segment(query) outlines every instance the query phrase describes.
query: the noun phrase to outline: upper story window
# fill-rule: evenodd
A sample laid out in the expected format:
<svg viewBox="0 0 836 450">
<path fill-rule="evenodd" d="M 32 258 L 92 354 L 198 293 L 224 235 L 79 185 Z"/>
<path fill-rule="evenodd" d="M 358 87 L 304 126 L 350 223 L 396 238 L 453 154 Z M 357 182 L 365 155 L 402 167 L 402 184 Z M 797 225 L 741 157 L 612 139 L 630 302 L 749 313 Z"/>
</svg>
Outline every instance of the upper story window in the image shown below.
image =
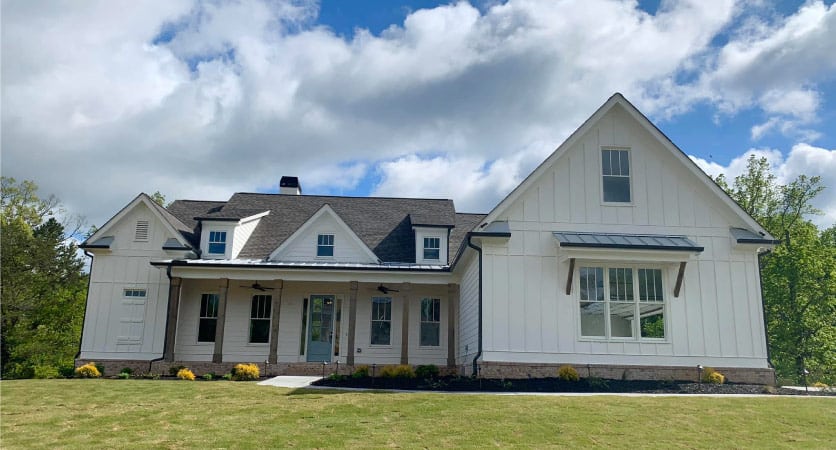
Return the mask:
<svg viewBox="0 0 836 450">
<path fill-rule="evenodd" d="M 426 260 L 440 260 L 440 243 L 441 241 L 439 237 L 424 237 L 423 250 L 423 258 Z"/>
<path fill-rule="evenodd" d="M 149 239 L 150 224 L 148 220 L 139 220 L 136 222 L 135 233 L 135 237 L 134 241 L 143 242 L 147 242 Z"/>
<path fill-rule="evenodd" d="M 334 253 L 334 234 L 319 234 L 317 241 L 317 257 L 333 257 Z"/>
<path fill-rule="evenodd" d="M 665 306 L 661 269 L 653 268 L 637 268 L 629 267 L 580 267 L 579 272 L 579 290 L 581 333 L 582 337 L 617 339 L 664 339 L 666 335 L 664 318 Z"/>
<path fill-rule="evenodd" d="M 124 289 L 123 294 L 124 297 L 129 297 L 133 298 L 140 297 L 146 297 L 146 290 L 144 289 Z"/>
<path fill-rule="evenodd" d="M 629 150 L 625 149 L 602 149 L 601 153 L 602 157 L 603 197 L 604 202 L 625 203 L 631 202 L 630 179 L 630 171 Z"/>
<path fill-rule="evenodd" d="M 226 238 L 227 234 L 226 231 L 210 231 L 208 245 L 208 253 L 213 254 L 225 254 L 226 244 Z"/>
</svg>

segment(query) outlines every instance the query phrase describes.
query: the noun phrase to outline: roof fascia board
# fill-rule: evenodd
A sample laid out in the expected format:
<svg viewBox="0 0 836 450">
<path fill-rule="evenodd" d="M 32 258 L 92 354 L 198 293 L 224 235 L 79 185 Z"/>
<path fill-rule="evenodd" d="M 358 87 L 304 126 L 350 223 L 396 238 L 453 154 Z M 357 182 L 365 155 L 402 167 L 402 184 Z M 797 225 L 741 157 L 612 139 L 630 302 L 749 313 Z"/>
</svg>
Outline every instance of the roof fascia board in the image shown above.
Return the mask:
<svg viewBox="0 0 836 450">
<path fill-rule="evenodd" d="M 83 245 L 87 242 L 94 242 L 99 239 L 106 236 L 108 231 L 131 211 L 142 202 L 157 218 L 174 238 L 185 247 L 192 248 L 189 244 L 178 230 L 174 229 L 173 227 L 152 204 L 153 200 L 145 193 L 141 193 L 119 211 L 91 236 L 84 241 Z"/>
<path fill-rule="evenodd" d="M 510 193 L 495 207 L 491 210 L 482 222 L 485 223 L 490 223 L 497 220 L 499 216 L 507 210 L 509 206 L 515 202 L 534 182 L 540 178 L 545 171 L 549 168 L 591 128 L 623 97 L 619 92 L 612 96 L 600 107 L 579 127 L 561 144 Z"/>
<path fill-rule="evenodd" d="M 295 231 L 270 254 L 268 259 L 273 260 L 284 250 L 288 247 L 309 229 L 321 217 L 326 214 L 332 215 L 339 227 L 341 227 L 372 261 L 380 263 L 380 260 L 345 222 L 341 218 L 332 208 L 329 204 L 326 203 Z"/>
</svg>

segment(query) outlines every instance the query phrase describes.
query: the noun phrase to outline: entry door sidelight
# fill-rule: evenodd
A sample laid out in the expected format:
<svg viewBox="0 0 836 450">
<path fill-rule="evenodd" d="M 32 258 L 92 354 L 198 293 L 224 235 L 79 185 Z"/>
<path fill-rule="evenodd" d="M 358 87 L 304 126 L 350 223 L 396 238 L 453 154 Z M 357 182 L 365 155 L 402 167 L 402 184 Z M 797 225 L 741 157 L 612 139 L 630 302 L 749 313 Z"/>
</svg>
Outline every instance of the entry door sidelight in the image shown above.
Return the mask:
<svg viewBox="0 0 836 450">
<path fill-rule="evenodd" d="M 334 340 L 333 331 L 335 296 L 331 295 L 313 295 L 310 299 L 309 326 L 307 352 L 307 361 L 314 362 L 331 361 L 332 349 Z"/>
</svg>

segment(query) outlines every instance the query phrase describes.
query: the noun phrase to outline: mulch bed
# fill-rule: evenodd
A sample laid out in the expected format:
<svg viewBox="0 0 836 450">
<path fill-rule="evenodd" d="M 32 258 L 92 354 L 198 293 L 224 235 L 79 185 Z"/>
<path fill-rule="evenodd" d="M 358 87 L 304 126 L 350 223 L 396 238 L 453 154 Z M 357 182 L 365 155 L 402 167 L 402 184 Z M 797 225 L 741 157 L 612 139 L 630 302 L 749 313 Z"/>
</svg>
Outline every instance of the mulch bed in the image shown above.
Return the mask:
<svg viewBox="0 0 836 450">
<path fill-rule="evenodd" d="M 317 386 L 350 388 L 416 390 L 466 392 L 564 392 L 609 393 L 711 394 L 818 395 L 835 396 L 836 392 L 811 391 L 807 393 L 791 389 L 747 384 L 728 383 L 721 385 L 683 381 L 623 380 L 599 379 L 582 379 L 576 382 L 565 381 L 557 378 L 507 379 L 478 379 L 467 377 L 439 377 L 431 379 L 403 378 L 374 378 L 368 377 L 356 378 L 343 376 L 337 377 L 332 376 L 312 383 Z"/>
</svg>

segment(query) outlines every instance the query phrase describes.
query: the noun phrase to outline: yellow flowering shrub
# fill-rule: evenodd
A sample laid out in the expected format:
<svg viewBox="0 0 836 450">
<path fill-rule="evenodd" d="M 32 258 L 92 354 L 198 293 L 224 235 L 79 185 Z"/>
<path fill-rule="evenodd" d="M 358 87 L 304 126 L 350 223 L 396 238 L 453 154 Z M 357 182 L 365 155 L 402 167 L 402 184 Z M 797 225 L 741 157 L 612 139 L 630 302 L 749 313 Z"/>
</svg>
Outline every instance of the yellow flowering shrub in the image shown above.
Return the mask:
<svg viewBox="0 0 836 450">
<path fill-rule="evenodd" d="M 93 362 L 90 362 L 75 369 L 75 373 L 76 377 L 83 378 L 96 378 L 101 377 L 101 373 Z"/>
<path fill-rule="evenodd" d="M 381 370 L 380 376 L 386 378 L 415 378 L 416 376 L 414 369 L 409 365 L 390 365 L 388 366 L 384 366 Z"/>
<path fill-rule="evenodd" d="M 711 384 L 724 384 L 725 380 L 725 376 L 721 373 L 710 367 L 703 368 L 702 381 Z"/>
<path fill-rule="evenodd" d="M 178 379 L 184 380 L 193 381 L 195 380 L 195 376 L 194 374 L 190 369 L 186 368 L 183 368 L 178 371 L 176 375 Z"/>
<path fill-rule="evenodd" d="M 564 381 L 577 382 L 580 378 L 578 372 L 570 365 L 564 365 L 559 368 L 557 374 L 559 379 Z"/>
<path fill-rule="evenodd" d="M 232 379 L 236 381 L 248 381 L 257 380 L 260 375 L 260 371 L 257 365 L 250 363 L 245 364 L 238 364 L 233 368 L 232 375 Z"/>
</svg>

